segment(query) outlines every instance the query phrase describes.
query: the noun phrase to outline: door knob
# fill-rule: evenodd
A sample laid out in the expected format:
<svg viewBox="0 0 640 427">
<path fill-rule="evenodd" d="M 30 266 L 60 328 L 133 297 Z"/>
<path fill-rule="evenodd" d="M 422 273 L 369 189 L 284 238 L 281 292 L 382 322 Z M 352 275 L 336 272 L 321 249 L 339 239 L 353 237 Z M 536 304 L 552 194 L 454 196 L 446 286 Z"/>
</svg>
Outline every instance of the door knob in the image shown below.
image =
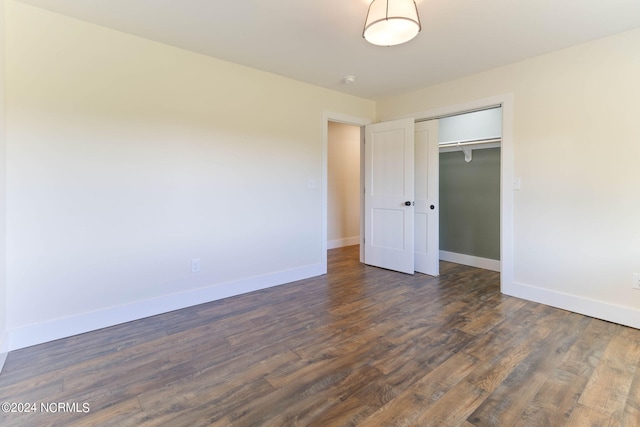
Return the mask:
<svg viewBox="0 0 640 427">
<path fill-rule="evenodd" d="M 404 202 L 404 205 L 407 206 L 411 206 L 412 202 L 411 204 L 411 201 L 408 201 Z"/>
<path fill-rule="evenodd" d="M 435 209 L 435 206 L 434 205 L 430 205 L 430 209 L 433 210 Z"/>
</svg>

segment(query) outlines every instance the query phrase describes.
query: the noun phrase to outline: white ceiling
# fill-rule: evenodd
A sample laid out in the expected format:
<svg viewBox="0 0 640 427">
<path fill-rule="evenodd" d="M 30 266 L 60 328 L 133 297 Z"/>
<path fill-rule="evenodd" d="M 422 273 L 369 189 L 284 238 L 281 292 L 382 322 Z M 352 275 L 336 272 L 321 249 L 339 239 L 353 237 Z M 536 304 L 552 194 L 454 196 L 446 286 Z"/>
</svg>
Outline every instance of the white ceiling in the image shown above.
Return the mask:
<svg viewBox="0 0 640 427">
<path fill-rule="evenodd" d="M 369 44 L 360 36 L 370 0 L 22 0 L 26 3 L 128 33 L 328 88 L 372 99 L 408 91 L 461 77 L 594 39 L 640 27 L 640 0 L 416 0 L 423 28 L 417 38 L 403 45 L 392 47 L 376 47 Z M 347 85 L 341 81 L 347 75 L 357 76 L 356 84 Z"/>
</svg>

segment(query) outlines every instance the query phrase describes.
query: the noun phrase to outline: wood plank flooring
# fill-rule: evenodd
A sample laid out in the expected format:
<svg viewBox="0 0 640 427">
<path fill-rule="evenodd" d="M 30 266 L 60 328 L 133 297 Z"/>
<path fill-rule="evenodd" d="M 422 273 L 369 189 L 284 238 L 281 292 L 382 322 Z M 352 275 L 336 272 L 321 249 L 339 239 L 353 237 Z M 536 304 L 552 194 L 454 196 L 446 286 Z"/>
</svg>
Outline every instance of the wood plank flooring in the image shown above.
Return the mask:
<svg viewBox="0 0 640 427">
<path fill-rule="evenodd" d="M 499 273 L 442 262 L 440 277 L 406 275 L 359 264 L 357 246 L 329 251 L 329 275 L 230 298 L 12 352 L 0 377 L 0 402 L 36 403 L 36 413 L 0 413 L 0 425 L 8 426 L 480 426 L 640 426 L 640 331 L 499 294 Z"/>
</svg>

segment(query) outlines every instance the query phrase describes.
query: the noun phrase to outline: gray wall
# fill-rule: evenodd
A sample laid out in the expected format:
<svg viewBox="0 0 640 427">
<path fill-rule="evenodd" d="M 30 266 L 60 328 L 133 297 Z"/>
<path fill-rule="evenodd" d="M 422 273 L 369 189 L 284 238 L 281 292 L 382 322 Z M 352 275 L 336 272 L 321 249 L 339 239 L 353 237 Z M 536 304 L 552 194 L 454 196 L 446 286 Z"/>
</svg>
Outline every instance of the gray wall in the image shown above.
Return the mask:
<svg viewBox="0 0 640 427">
<path fill-rule="evenodd" d="M 440 250 L 496 260 L 500 260 L 500 148 L 473 149 L 473 161 L 466 163 L 462 151 L 440 153 Z"/>
</svg>

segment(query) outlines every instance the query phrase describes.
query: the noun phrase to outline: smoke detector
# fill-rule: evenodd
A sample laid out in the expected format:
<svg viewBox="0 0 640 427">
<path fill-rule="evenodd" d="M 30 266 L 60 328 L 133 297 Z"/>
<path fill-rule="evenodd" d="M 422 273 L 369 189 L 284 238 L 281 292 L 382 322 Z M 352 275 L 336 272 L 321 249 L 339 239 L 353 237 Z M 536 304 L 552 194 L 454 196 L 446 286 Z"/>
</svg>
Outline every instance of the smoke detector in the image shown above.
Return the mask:
<svg viewBox="0 0 640 427">
<path fill-rule="evenodd" d="M 343 79 L 343 83 L 347 84 L 348 85 L 355 83 L 356 79 L 356 77 L 354 76 L 348 75 L 350 76 L 345 76 Z"/>
</svg>

